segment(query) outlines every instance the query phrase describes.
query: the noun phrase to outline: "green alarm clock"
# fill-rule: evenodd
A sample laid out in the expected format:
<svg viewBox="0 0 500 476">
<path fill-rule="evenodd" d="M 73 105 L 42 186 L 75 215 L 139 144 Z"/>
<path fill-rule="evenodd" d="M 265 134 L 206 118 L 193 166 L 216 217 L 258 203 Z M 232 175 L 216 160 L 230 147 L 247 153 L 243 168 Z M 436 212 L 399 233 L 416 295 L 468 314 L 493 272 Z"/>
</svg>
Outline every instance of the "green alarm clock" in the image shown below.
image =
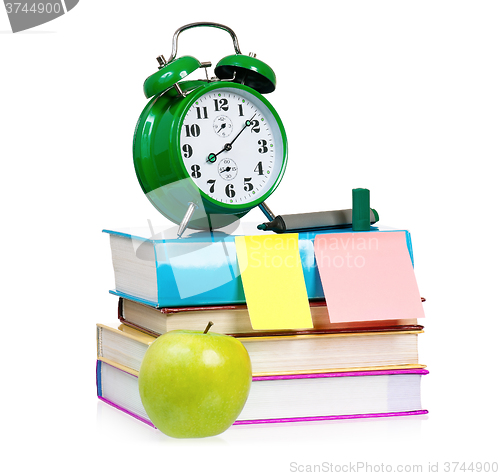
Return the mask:
<svg viewBox="0 0 500 476">
<path fill-rule="evenodd" d="M 275 109 L 263 95 L 275 91 L 276 79 L 273 69 L 250 53 L 247 57 L 241 53 L 235 33 L 228 27 L 215 23 L 193 23 L 180 28 L 174 33 L 171 56 L 167 62 L 163 56 L 158 57 L 159 70 L 145 80 L 144 89 L 145 96 L 151 99 L 140 116 L 134 134 L 133 155 L 136 174 L 143 191 L 158 211 L 170 220 L 180 225 L 178 235 L 182 235 L 186 227 L 200 230 L 221 228 L 234 222 L 258 205 L 269 220 L 274 217 L 264 202 L 278 186 L 285 171 L 287 159 L 287 139 L 281 119 Z M 209 79 L 206 72 L 211 63 L 202 63 L 190 55 L 176 58 L 178 39 L 181 32 L 194 27 L 214 27 L 227 31 L 232 37 L 235 53 L 220 60 L 214 69 L 216 77 Z M 205 69 L 205 79 L 194 80 L 186 79 L 189 74 Z"/>
</svg>

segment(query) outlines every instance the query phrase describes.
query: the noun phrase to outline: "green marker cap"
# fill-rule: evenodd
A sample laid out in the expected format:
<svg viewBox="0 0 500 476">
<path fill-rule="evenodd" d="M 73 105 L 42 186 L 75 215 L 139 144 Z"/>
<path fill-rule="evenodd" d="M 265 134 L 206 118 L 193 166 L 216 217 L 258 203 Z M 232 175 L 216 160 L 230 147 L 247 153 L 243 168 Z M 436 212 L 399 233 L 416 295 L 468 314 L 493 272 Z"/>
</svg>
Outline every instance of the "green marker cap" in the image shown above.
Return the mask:
<svg viewBox="0 0 500 476">
<path fill-rule="evenodd" d="M 368 231 L 370 228 L 370 192 L 368 189 L 358 188 L 352 190 L 352 227 L 353 231 Z"/>
</svg>

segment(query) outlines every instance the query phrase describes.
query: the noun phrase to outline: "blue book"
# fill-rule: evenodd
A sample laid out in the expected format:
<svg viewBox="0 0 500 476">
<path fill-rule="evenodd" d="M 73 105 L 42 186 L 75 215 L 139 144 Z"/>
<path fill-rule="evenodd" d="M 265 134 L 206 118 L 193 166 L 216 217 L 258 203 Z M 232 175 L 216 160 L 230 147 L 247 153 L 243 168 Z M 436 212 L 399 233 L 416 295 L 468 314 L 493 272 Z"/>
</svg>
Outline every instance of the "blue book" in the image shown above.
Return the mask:
<svg viewBox="0 0 500 476">
<path fill-rule="evenodd" d="M 240 224 L 237 230 L 230 234 L 219 231 L 194 231 L 180 239 L 176 236 L 177 227 L 160 231 L 148 229 L 102 230 L 110 235 L 110 239 L 115 279 L 115 288 L 111 293 L 124 298 L 134 300 L 157 308 L 245 304 L 245 298 L 236 253 L 235 236 L 248 235 L 269 235 L 274 233 L 257 230 L 256 224 Z M 299 249 L 307 292 L 310 300 L 325 300 L 314 252 L 314 238 L 321 234 L 344 233 L 353 233 L 352 227 L 328 230 L 299 232 Z M 410 233 L 404 230 L 371 226 L 369 233 L 404 232 L 409 254 L 413 264 L 413 258 Z"/>
</svg>

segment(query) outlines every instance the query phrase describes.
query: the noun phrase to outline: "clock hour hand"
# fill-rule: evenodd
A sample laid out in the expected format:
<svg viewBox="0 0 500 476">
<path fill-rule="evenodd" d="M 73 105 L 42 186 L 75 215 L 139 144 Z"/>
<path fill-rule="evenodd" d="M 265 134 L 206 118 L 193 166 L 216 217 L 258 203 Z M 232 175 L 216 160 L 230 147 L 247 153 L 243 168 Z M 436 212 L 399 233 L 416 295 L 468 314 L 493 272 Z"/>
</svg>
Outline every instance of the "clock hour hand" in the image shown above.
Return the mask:
<svg viewBox="0 0 500 476">
<path fill-rule="evenodd" d="M 229 148 L 225 148 L 230 144 L 226 144 L 222 150 L 215 154 L 216 153 L 210 153 L 207 158 L 207 162 L 214 163 L 216 160 L 218 155 L 227 150 L 231 150 L 231 149 L 230 145 Z"/>
</svg>

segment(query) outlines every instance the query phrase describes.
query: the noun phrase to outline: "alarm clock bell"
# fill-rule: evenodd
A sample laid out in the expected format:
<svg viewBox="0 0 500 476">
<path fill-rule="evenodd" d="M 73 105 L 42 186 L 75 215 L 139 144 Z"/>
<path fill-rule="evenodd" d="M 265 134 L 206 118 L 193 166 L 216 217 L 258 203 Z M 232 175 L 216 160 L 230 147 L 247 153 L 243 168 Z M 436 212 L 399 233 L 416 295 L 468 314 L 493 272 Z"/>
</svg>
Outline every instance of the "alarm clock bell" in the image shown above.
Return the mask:
<svg viewBox="0 0 500 476">
<path fill-rule="evenodd" d="M 241 53 L 236 35 L 229 27 L 217 23 L 201 22 L 184 25 L 174 33 L 171 56 L 166 61 L 163 55 L 158 57 L 159 69 L 145 80 L 143 93 L 150 100 L 142 112 L 136 127 L 133 146 L 134 164 L 139 183 L 147 197 L 160 213 L 179 225 L 178 236 L 182 235 L 187 226 L 196 229 L 213 229 L 223 227 L 239 219 L 257 205 L 270 221 L 275 217 L 263 201 L 277 188 L 285 171 L 287 159 L 287 142 L 284 127 L 275 109 L 262 95 L 274 91 L 276 84 L 275 72 L 254 54 L 245 55 Z M 221 59 L 214 68 L 215 78 L 209 79 L 207 69 L 213 65 L 209 62 L 201 62 L 192 56 L 176 57 L 179 33 L 195 27 L 211 27 L 221 29 L 229 33 L 232 39 L 235 53 Z M 188 75 L 204 68 L 206 79 L 187 80 Z"/>
</svg>

